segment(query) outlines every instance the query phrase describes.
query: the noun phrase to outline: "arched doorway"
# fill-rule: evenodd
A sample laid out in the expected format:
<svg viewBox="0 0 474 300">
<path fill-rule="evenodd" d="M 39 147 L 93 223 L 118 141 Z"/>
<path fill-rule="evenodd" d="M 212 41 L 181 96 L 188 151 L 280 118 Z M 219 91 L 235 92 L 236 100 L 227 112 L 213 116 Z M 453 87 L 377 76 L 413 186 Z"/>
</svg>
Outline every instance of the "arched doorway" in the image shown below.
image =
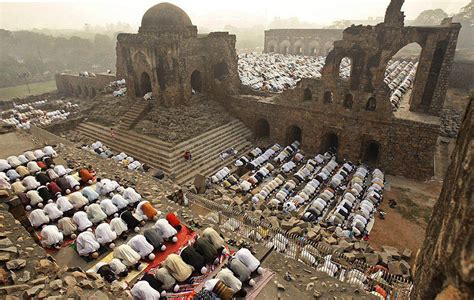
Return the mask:
<svg viewBox="0 0 474 300">
<path fill-rule="evenodd" d="M 341 61 L 339 65 L 339 78 L 345 81 L 349 81 L 350 79 L 352 66 L 352 62 L 351 58 L 348 57 L 344 57 Z"/>
<path fill-rule="evenodd" d="M 367 145 L 365 149 L 365 151 L 363 155 L 363 161 L 367 163 L 368 165 L 372 166 L 376 166 L 378 162 L 379 158 L 380 150 L 380 144 L 374 141 L 370 141 Z"/>
<path fill-rule="evenodd" d="M 332 103 L 333 101 L 333 93 L 331 91 L 327 91 L 324 93 L 323 100 L 324 98 L 324 103 Z"/>
<path fill-rule="evenodd" d="M 139 96 L 143 97 L 146 94 L 152 91 L 150 77 L 147 72 L 143 72 L 141 76 L 140 83 L 141 91 L 141 95 Z"/>
<path fill-rule="evenodd" d="M 269 46 L 269 52 L 273 53 L 274 51 L 275 53 L 275 47 L 276 46 L 273 45 Z"/>
<path fill-rule="evenodd" d="M 255 130 L 257 139 L 258 138 L 265 138 L 270 136 L 270 126 L 267 120 L 265 119 L 259 119 L 256 123 L 256 130 Z"/>
<path fill-rule="evenodd" d="M 312 99 L 312 93 L 310 88 L 308 87 L 304 89 L 304 92 L 303 101 L 311 101 Z"/>
<path fill-rule="evenodd" d="M 195 70 L 191 75 L 191 85 L 193 92 L 197 93 L 201 93 L 202 91 L 202 81 L 201 72 L 197 70 Z"/>
<path fill-rule="evenodd" d="M 326 133 L 323 137 L 321 145 L 321 153 L 324 153 L 328 151 L 332 152 L 336 154 L 339 146 L 339 140 L 337 134 L 330 132 L 331 133 Z"/>
<path fill-rule="evenodd" d="M 375 111 L 376 107 L 376 98 L 374 97 L 370 97 L 367 102 L 366 105 L 366 110 L 371 111 Z"/>
<path fill-rule="evenodd" d="M 229 73 L 228 67 L 226 63 L 225 62 L 221 62 L 214 65 L 214 78 L 220 81 L 222 81 L 226 79 Z"/>
<path fill-rule="evenodd" d="M 82 90 L 81 86 L 77 86 L 77 96 L 81 96 L 82 94 Z"/>
<path fill-rule="evenodd" d="M 93 86 L 91 90 L 91 98 L 94 98 L 96 95 L 96 90 Z"/>
<path fill-rule="evenodd" d="M 349 93 L 347 94 L 346 94 L 343 105 L 346 108 L 351 109 L 353 105 L 353 95 Z"/>
<path fill-rule="evenodd" d="M 295 141 L 299 141 L 301 144 L 302 140 L 302 132 L 301 128 L 295 125 L 293 125 L 289 127 L 287 131 L 287 144 L 290 144 L 294 142 Z"/>
</svg>

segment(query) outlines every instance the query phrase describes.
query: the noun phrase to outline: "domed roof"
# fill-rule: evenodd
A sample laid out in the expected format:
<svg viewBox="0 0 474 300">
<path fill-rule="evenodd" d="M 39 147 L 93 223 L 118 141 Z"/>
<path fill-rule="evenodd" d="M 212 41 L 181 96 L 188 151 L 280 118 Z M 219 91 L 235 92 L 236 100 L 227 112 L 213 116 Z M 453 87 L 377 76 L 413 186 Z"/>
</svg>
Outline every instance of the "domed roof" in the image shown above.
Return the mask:
<svg viewBox="0 0 474 300">
<path fill-rule="evenodd" d="M 191 20 L 184 10 L 170 3 L 163 2 L 156 5 L 148 9 L 143 16 L 141 25 L 142 27 L 155 28 L 174 26 L 180 27 L 193 26 Z"/>
</svg>

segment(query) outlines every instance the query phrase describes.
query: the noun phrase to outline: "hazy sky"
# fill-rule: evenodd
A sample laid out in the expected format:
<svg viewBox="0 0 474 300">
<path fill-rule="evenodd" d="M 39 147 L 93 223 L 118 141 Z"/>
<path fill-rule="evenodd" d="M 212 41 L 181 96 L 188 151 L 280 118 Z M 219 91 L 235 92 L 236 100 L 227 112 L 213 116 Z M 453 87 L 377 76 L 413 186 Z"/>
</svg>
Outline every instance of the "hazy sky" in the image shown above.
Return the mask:
<svg viewBox="0 0 474 300">
<path fill-rule="evenodd" d="M 170 2 L 180 7 L 186 11 L 195 25 L 213 30 L 220 30 L 227 24 L 242 27 L 247 27 L 259 24 L 266 25 L 275 17 L 287 18 L 296 17 L 303 21 L 326 25 L 335 20 L 346 19 L 364 19 L 375 16 L 383 16 L 389 0 L 244 0 L 171 0 Z M 0 28 L 13 30 L 34 28 L 77 29 L 82 28 L 85 23 L 93 25 L 104 25 L 108 23 L 125 22 L 138 27 L 143 14 L 147 9 L 161 1 L 141 0 L 96 0 L 30 1 L 0 1 Z M 470 0 L 406 0 L 403 9 L 408 19 L 413 19 L 422 11 L 428 9 L 441 8 L 449 13 L 455 13 Z"/>
</svg>

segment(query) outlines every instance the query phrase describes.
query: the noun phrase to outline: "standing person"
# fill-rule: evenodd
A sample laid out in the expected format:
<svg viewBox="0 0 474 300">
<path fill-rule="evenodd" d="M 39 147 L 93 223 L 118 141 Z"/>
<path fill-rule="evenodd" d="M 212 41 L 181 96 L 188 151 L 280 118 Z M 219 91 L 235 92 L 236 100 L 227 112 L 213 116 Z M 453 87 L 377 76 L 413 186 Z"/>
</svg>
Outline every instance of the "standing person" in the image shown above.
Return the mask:
<svg viewBox="0 0 474 300">
<path fill-rule="evenodd" d="M 185 151 L 183 156 L 186 161 L 190 161 L 192 158 L 190 151 L 187 150 Z"/>
<path fill-rule="evenodd" d="M 115 133 L 113 128 L 110 128 L 110 133 L 111 137 L 115 139 L 116 138 Z"/>
</svg>

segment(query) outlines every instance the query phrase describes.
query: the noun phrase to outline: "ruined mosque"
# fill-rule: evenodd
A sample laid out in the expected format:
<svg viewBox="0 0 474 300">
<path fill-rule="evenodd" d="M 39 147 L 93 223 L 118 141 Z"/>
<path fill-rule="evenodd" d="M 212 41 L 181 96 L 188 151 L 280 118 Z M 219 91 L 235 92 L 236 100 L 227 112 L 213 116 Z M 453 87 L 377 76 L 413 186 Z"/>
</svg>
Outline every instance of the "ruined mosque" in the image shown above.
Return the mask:
<svg viewBox="0 0 474 300">
<path fill-rule="evenodd" d="M 144 13 L 137 33 L 118 33 L 116 45 L 116 70 L 98 74 L 88 72 L 56 74 L 57 92 L 2 104 L 0 115 L 0 196 L 0 296 L 9 299 L 77 298 L 90 299 L 302 299 L 471 299 L 474 292 L 472 237 L 472 173 L 473 99 L 465 99 L 466 112 L 460 118 L 458 131 L 449 139 L 441 133 L 446 125 L 441 121 L 452 90 L 452 68 L 461 25 L 446 17 L 438 26 L 406 26 L 402 0 L 390 0 L 382 22 L 376 25 L 352 25 L 343 30 L 321 29 L 273 29 L 265 31 L 262 53 L 237 53 L 235 35 L 224 31 L 201 34 L 185 11 L 170 3 L 157 3 Z M 418 56 L 410 54 L 413 46 L 420 49 Z"/>
</svg>

